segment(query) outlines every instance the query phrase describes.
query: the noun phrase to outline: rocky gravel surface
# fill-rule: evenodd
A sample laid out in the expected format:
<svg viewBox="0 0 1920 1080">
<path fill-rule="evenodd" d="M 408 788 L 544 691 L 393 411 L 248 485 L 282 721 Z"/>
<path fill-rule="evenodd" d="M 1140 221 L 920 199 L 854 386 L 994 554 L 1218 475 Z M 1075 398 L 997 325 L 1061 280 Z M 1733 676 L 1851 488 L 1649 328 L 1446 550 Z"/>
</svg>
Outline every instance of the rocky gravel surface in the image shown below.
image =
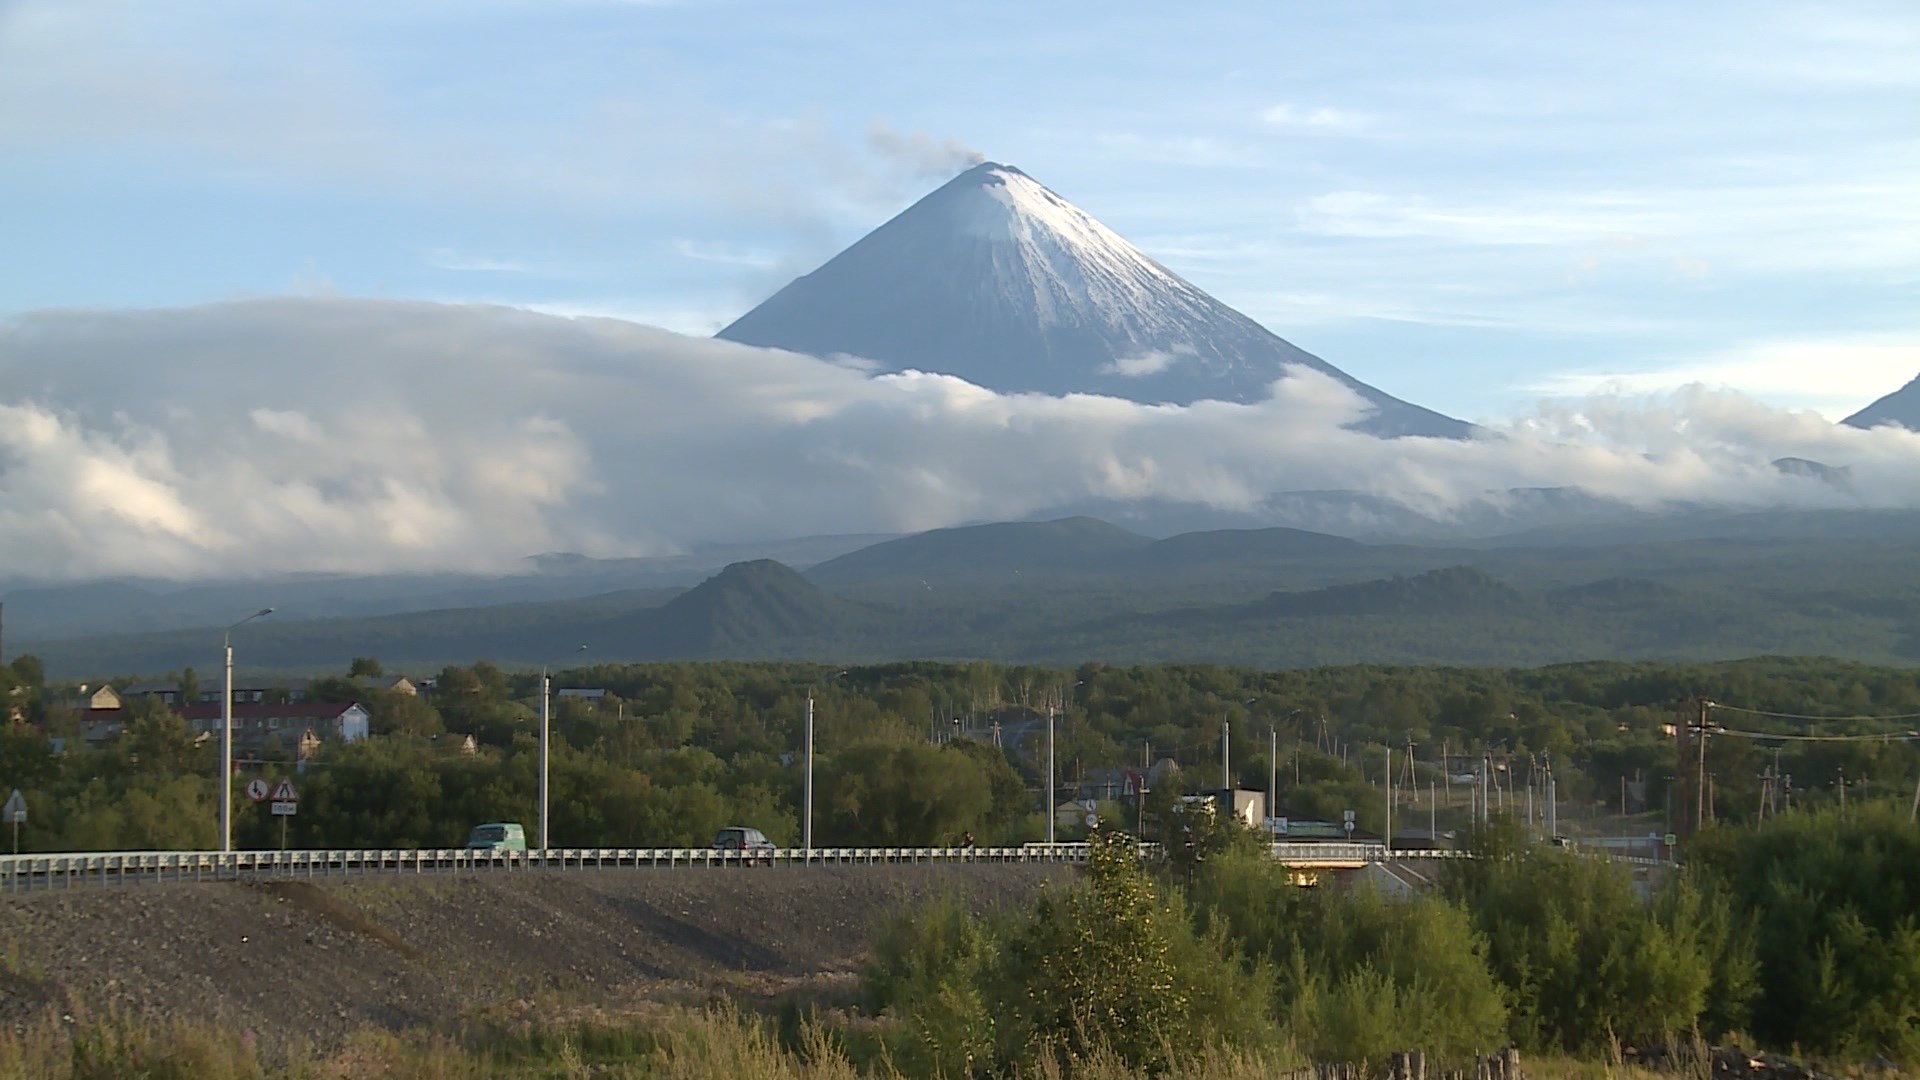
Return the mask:
<svg viewBox="0 0 1920 1080">
<path fill-rule="evenodd" d="M 0 896 L 0 1021 L 13 1025 L 54 1012 L 82 1022 L 103 1010 L 214 1021 L 274 1039 L 294 1037 L 325 1044 L 365 1026 L 445 1029 L 481 1017 L 664 1000 L 700 1000 L 720 992 L 749 999 L 806 990 L 847 992 L 876 920 L 912 900 L 950 893 L 977 909 L 1029 900 L 1045 882 L 1066 883 L 1075 871 L 1058 866 L 980 864 L 965 866 L 788 867 L 410 875 L 319 881 L 185 883 Z"/>
</svg>

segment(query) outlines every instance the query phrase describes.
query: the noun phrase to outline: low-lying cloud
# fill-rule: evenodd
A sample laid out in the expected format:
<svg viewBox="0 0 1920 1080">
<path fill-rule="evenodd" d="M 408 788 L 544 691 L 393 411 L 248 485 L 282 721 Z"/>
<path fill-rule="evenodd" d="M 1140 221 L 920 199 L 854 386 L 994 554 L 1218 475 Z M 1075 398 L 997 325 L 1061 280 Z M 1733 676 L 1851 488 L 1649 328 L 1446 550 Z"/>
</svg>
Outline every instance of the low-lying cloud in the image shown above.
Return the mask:
<svg viewBox="0 0 1920 1080">
<path fill-rule="evenodd" d="M 859 366 L 694 337 L 610 319 L 562 318 L 515 309 L 321 297 L 240 302 L 170 310 L 40 312 L 0 324 L 0 561 L 6 576 L 56 578 L 132 573 L 187 577 L 310 570 L 486 569 L 554 549 L 604 556 L 664 553 L 698 541 L 931 528 L 969 520 L 1015 518 L 1071 505 L 1142 499 L 1258 512 L 1275 492 L 1355 490 L 1441 514 L 1511 488 L 1566 486 L 1638 504 L 1701 498 L 1737 506 L 1920 506 L 1920 434 L 1842 429 L 1813 414 L 1771 410 L 1737 394 L 1690 390 L 1650 398 L 1615 396 L 1549 406 L 1504 431 L 1471 441 L 1378 440 L 1343 429 L 1368 407 L 1334 380 L 1303 370 L 1277 383 L 1264 403 L 1149 406 L 1097 396 L 1002 395 L 935 373 L 871 375 Z M 1782 455 L 1853 467 L 1850 491 L 1771 467 Z"/>
</svg>

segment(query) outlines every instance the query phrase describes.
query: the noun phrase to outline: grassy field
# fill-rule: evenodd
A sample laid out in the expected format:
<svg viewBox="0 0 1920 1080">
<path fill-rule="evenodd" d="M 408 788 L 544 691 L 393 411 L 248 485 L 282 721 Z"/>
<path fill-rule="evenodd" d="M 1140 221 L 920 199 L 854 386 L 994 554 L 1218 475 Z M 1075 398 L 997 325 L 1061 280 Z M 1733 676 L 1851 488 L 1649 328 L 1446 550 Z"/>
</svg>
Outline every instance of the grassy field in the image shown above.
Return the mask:
<svg viewBox="0 0 1920 1080">
<path fill-rule="evenodd" d="M 574 1080 L 580 1078 L 687 1080 L 890 1080 L 903 1076 L 881 1056 L 861 1052 L 868 1041 L 842 1028 L 751 1016 L 723 1005 L 704 1010 L 664 1010 L 645 1018 L 579 1020 L 550 1027 L 509 1028 L 482 1024 L 460 1035 L 366 1030 L 324 1055 L 295 1050 L 269 1057 L 249 1034 L 182 1023 L 139 1022 L 123 1016 L 77 1017 L 54 1015 L 0 1036 L 0 1080 L 355 1080 L 400 1077 L 422 1080 Z M 1296 1080 L 1313 1075 L 1290 1053 L 1256 1056 L 1216 1053 L 1183 1064 L 1168 1080 Z M 1525 1063 L 1527 1080 L 1651 1080 L 1653 1074 L 1604 1062 L 1538 1059 Z M 1049 1062 L 1024 1075 L 1032 1080 L 1129 1080 L 1142 1074 L 1099 1056 L 1062 1065 Z M 1710 1080 L 1706 1069 L 1661 1074 L 1668 1080 Z"/>
</svg>

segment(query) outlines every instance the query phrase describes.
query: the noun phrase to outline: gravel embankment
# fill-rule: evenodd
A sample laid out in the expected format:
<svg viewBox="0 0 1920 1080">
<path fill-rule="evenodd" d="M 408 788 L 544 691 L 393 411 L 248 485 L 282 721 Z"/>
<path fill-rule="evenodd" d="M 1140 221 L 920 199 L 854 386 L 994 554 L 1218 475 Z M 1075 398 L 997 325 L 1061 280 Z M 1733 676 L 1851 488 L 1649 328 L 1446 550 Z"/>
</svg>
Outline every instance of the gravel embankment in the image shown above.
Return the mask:
<svg viewBox="0 0 1920 1080">
<path fill-rule="evenodd" d="M 471 1017 L 705 997 L 716 992 L 763 998 L 791 991 L 846 993 L 875 921 L 906 902 L 947 893 L 976 909 L 1027 901 L 1045 883 L 1071 881 L 1072 868 L 1034 865 L 974 865 L 591 871 L 372 877 L 350 881 L 177 884 L 0 897 L 0 1019 L 13 1023 L 53 1010 L 80 1015 L 106 1010 L 216 1021 L 276 1038 L 292 1034 L 324 1043 L 360 1027 L 445 1028 Z"/>
</svg>

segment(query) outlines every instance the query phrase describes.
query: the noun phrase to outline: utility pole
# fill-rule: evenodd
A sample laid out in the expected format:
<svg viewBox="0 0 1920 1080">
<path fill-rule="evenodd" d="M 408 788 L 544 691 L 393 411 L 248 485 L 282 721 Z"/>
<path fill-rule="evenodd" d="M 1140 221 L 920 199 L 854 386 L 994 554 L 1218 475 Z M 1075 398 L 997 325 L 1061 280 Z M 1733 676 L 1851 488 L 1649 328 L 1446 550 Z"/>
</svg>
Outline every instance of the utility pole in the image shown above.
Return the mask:
<svg viewBox="0 0 1920 1080">
<path fill-rule="evenodd" d="M 1707 734 L 1711 704 L 1709 700 L 1703 699 L 1698 704 L 1698 729 L 1699 741 L 1695 829 L 1704 828 L 1707 820 L 1707 800 L 1706 783 L 1707 775 L 1706 754 Z"/>
<path fill-rule="evenodd" d="M 1231 791 L 1233 787 L 1230 765 L 1230 723 L 1227 714 L 1223 713 L 1221 745 L 1222 745 L 1222 756 L 1223 774 L 1222 787 L 1223 791 Z"/>
<path fill-rule="evenodd" d="M 1546 809 L 1546 815 L 1551 837 L 1559 836 L 1557 825 L 1557 780 L 1552 771 L 1550 761 L 1546 769 L 1547 802 Z"/>
<path fill-rule="evenodd" d="M 1136 839 L 1145 842 L 1145 801 L 1148 791 L 1149 775 L 1151 768 L 1151 741 L 1143 741 L 1143 768 L 1140 781 L 1136 788 L 1138 831 Z"/>
<path fill-rule="evenodd" d="M 1055 844 L 1057 808 L 1055 800 L 1055 709 L 1053 704 L 1049 702 L 1047 718 L 1047 755 L 1046 796 L 1047 844 Z"/>
<path fill-rule="evenodd" d="M 1275 838 L 1273 821 L 1277 814 L 1277 727 L 1270 725 L 1270 778 L 1267 799 L 1267 814 L 1270 840 Z"/>
<path fill-rule="evenodd" d="M 810 859 L 812 851 L 814 739 L 814 697 L 809 691 L 805 704 L 804 735 L 804 753 L 805 761 L 803 779 L 803 831 L 802 844 L 804 857 Z"/>
<path fill-rule="evenodd" d="M 1910 824 L 1915 823 L 1920 823 L 1920 782 L 1917 782 L 1914 800 L 1910 814 Z"/>
<path fill-rule="evenodd" d="M 232 631 L 245 623 L 271 614 L 274 609 L 268 606 L 227 627 L 223 635 L 224 675 L 221 716 L 221 776 L 219 784 L 219 811 L 222 852 L 232 852 L 232 792 L 233 770 L 232 748 L 233 654 L 231 642 Z"/>
<path fill-rule="evenodd" d="M 538 799 L 538 849 L 544 852 L 549 849 L 549 756 L 550 734 L 550 676 L 544 665 L 541 675 L 541 694 L 540 709 Z"/>
<path fill-rule="evenodd" d="M 541 675 L 541 696 L 539 741 L 538 814 L 538 833 L 539 849 L 543 852 L 550 849 L 549 818 L 550 703 L 551 693 L 551 682 L 548 665 L 543 665 Z M 576 655 L 587 650 L 588 646 L 583 643 L 572 652 Z"/>
<path fill-rule="evenodd" d="M 1386 819 L 1384 838 L 1387 851 L 1390 856 L 1392 849 L 1392 827 L 1394 803 L 1394 794 L 1392 768 L 1393 756 L 1392 748 L 1389 744 L 1386 748 L 1385 773 Z"/>
</svg>

